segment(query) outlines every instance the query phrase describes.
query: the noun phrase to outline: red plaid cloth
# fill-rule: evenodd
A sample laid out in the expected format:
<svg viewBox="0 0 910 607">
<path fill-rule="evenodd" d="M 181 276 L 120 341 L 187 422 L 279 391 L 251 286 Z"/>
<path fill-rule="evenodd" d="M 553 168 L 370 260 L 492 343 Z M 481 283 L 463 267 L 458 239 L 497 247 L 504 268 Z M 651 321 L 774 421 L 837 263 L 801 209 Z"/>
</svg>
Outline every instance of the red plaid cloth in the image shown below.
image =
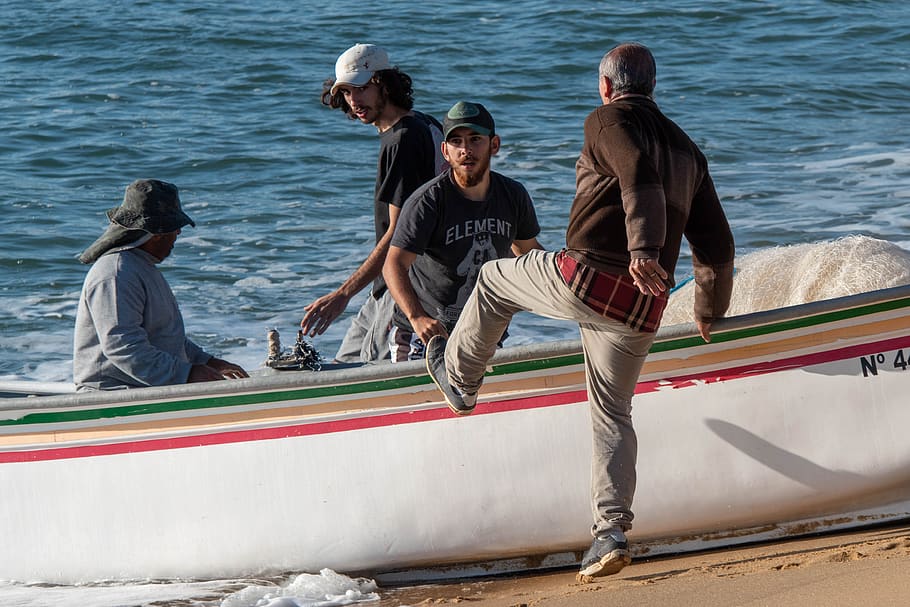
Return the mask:
<svg viewBox="0 0 910 607">
<path fill-rule="evenodd" d="M 644 332 L 654 332 L 658 329 L 662 315 L 668 300 L 668 295 L 653 296 L 642 294 L 629 277 L 602 272 L 578 262 L 563 250 L 557 254 L 556 261 L 566 285 L 589 307 L 603 316 L 619 321 L 632 328 Z"/>
</svg>

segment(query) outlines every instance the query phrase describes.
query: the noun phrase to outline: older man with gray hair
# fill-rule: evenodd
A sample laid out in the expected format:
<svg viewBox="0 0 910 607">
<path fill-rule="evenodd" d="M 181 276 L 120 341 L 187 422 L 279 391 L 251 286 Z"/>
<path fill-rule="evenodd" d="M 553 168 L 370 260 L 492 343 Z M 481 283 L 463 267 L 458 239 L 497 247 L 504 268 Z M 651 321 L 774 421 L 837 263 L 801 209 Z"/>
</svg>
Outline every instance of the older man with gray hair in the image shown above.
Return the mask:
<svg viewBox="0 0 910 607">
<path fill-rule="evenodd" d="M 494 260 L 483 266 L 475 289 L 448 341 L 437 335 L 427 346 L 427 368 L 454 413 L 470 414 L 497 341 L 513 315 L 522 310 L 579 323 L 592 421 L 593 447 L 591 503 L 594 517 L 592 545 L 582 559 L 579 582 L 616 573 L 632 561 L 625 533 L 632 527 L 632 503 L 636 482 L 637 438 L 632 424 L 631 403 L 640 372 L 660 324 L 684 235 L 692 248 L 696 289 L 695 318 L 702 339 L 709 341 L 711 323 L 726 312 L 732 289 L 734 242 L 703 154 L 682 129 L 662 114 L 652 97 L 656 72 L 654 58 L 645 46 L 630 42 L 611 49 L 600 64 L 599 91 L 603 103 L 585 119 L 583 148 L 576 165 L 576 192 L 569 216 L 565 249 L 558 253 L 532 251 L 518 258 Z"/>
</svg>

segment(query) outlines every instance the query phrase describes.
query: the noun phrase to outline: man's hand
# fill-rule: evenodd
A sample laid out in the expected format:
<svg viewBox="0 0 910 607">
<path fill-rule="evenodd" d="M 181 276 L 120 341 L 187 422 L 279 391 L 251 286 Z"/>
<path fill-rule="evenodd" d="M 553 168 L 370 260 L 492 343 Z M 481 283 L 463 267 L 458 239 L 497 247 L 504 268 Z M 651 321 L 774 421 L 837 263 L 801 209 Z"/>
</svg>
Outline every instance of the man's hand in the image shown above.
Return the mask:
<svg viewBox="0 0 910 607">
<path fill-rule="evenodd" d="M 209 361 L 206 365 L 212 368 L 224 378 L 229 379 L 249 378 L 249 374 L 240 366 L 225 360 L 213 357 Z"/>
<path fill-rule="evenodd" d="M 311 337 L 324 333 L 333 321 L 344 312 L 351 297 L 336 291 L 319 298 L 304 308 L 306 313 L 301 322 L 303 333 Z"/>
<path fill-rule="evenodd" d="M 245 370 L 239 366 L 224 360 L 213 357 L 205 364 L 197 364 L 192 366 L 186 383 L 216 381 L 227 379 L 236 379 L 249 377 Z"/>
<path fill-rule="evenodd" d="M 696 320 L 695 322 L 698 330 L 702 338 L 706 342 L 710 342 L 711 340 L 710 330 L 712 323 Z"/>
<path fill-rule="evenodd" d="M 642 294 L 656 296 L 662 294 L 667 288 L 666 280 L 669 276 L 667 272 L 662 268 L 656 259 L 632 259 L 629 267 L 629 271 L 635 285 Z"/>
<path fill-rule="evenodd" d="M 429 316 L 419 316 L 421 317 L 410 318 L 409 320 L 414 331 L 425 345 L 433 336 L 438 335 L 448 338 L 448 333 L 443 324 L 437 320 Z"/>
<path fill-rule="evenodd" d="M 189 375 L 187 379 L 187 383 L 192 383 L 214 381 L 222 380 L 224 378 L 215 369 L 205 364 L 197 364 L 192 366 Z"/>
</svg>

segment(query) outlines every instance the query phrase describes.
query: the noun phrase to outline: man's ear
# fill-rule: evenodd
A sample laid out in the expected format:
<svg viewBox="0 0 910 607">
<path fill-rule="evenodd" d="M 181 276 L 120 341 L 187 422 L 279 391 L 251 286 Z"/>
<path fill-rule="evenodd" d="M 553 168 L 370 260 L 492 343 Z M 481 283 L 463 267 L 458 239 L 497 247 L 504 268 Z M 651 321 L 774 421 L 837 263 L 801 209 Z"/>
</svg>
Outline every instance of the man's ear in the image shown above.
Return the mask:
<svg viewBox="0 0 910 607">
<path fill-rule="evenodd" d="M 613 86 L 611 80 L 605 76 L 599 76 L 599 92 L 603 103 L 605 104 L 609 103 L 613 90 Z"/>
<path fill-rule="evenodd" d="M 490 143 L 491 156 L 497 154 L 501 146 L 501 140 L 499 135 L 494 134 L 491 138 Z"/>
</svg>

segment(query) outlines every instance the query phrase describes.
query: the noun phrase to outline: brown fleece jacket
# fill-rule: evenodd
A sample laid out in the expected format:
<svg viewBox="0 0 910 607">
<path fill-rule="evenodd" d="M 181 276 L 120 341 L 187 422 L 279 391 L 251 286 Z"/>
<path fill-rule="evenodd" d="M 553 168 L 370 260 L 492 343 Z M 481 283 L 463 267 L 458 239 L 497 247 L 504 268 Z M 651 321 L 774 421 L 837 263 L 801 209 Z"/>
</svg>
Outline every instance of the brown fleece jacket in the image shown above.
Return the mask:
<svg viewBox="0 0 910 607">
<path fill-rule="evenodd" d="M 683 235 L 692 249 L 696 288 L 695 315 L 699 320 L 710 322 L 723 315 L 729 304 L 732 288 L 734 245 L 733 237 L 713 184 L 704 155 L 680 127 L 663 115 L 652 99 L 639 95 L 627 95 L 598 108 L 585 119 L 583 148 L 576 166 L 576 193 L 570 213 L 566 239 L 569 254 L 580 262 L 605 272 L 628 276 L 631 258 L 655 258 L 670 275 L 671 287 Z"/>
</svg>

